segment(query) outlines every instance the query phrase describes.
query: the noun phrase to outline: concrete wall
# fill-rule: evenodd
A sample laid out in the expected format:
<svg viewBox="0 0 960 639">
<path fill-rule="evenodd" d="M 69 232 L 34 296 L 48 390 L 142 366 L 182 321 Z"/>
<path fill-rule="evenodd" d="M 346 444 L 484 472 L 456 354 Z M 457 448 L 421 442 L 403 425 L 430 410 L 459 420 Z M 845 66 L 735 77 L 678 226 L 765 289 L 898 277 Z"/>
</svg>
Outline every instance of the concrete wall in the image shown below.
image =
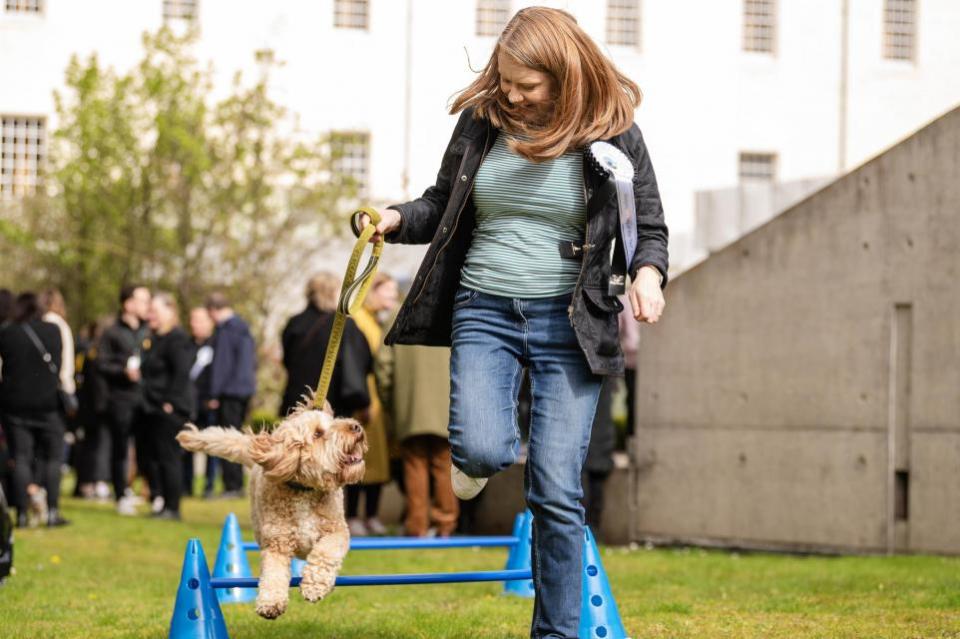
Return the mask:
<svg viewBox="0 0 960 639">
<path fill-rule="evenodd" d="M 695 247 L 704 254 L 715 252 L 771 219 L 778 214 L 817 191 L 832 180 L 828 178 L 820 178 L 785 182 L 745 182 L 736 187 L 696 192 Z"/>
<path fill-rule="evenodd" d="M 960 552 L 960 308 L 960 109 L 948 113 L 893 149 L 857 169 L 675 279 L 667 290 L 667 312 L 659 325 L 642 328 L 638 375 L 638 425 L 633 454 L 638 463 L 635 536 L 763 547 Z M 908 499 L 907 513 L 898 513 L 898 486 Z"/>
</svg>

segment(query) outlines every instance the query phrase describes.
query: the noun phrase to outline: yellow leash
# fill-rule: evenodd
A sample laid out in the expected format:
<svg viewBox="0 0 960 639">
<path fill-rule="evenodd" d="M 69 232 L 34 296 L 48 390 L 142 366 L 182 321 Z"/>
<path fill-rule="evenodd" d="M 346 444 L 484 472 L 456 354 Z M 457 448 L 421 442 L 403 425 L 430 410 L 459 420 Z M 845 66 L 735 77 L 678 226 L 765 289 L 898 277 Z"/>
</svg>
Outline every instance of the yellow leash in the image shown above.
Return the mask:
<svg viewBox="0 0 960 639">
<path fill-rule="evenodd" d="M 377 211 L 370 207 L 363 207 L 351 215 L 351 224 L 355 230 L 359 228 L 360 216 L 366 214 L 370 219 L 370 223 L 358 234 L 358 238 L 351 255 L 343 282 L 329 342 L 327 347 L 319 381 L 313 400 L 314 407 L 322 409 L 328 393 L 347 317 L 357 311 L 361 306 L 372 282 L 383 247 L 383 239 L 379 238 L 374 244 L 370 258 L 360 275 L 354 278 L 364 251 L 381 219 Z"/>
</svg>

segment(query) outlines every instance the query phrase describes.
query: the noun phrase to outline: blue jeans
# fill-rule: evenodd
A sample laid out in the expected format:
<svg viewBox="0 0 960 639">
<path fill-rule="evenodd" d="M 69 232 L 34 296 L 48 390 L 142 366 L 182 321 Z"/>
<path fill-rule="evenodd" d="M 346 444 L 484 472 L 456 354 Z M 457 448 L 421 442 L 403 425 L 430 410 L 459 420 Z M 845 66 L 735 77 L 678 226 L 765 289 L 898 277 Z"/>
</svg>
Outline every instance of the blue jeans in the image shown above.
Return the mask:
<svg viewBox="0 0 960 639">
<path fill-rule="evenodd" d="M 526 501 L 534 516 L 532 565 L 536 596 L 531 631 L 531 638 L 577 638 L 580 613 L 584 513 L 582 505 L 581 471 L 586 454 L 602 379 L 591 372 L 568 318 L 569 295 L 544 299 L 518 299 L 489 295 L 461 287 L 455 297 L 452 329 L 450 435 L 453 464 L 472 477 L 487 477 L 516 463 L 520 449 L 520 434 L 517 424 L 517 399 L 523 365 L 529 368 L 532 407 L 525 482 Z"/>
</svg>

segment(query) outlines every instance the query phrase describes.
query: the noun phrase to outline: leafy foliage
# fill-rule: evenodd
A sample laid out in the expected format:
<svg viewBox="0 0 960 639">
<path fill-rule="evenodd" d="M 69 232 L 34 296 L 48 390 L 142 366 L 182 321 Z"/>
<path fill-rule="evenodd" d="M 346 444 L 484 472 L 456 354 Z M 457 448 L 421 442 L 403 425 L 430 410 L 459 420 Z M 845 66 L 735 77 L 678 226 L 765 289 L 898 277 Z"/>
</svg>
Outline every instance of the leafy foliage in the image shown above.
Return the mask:
<svg viewBox="0 0 960 639">
<path fill-rule="evenodd" d="M 213 100 L 212 69 L 202 67 L 192 55 L 193 34 L 177 35 L 165 28 L 143 37 L 144 57 L 127 74 L 103 67 L 95 55 L 83 60 L 73 57 L 65 72 L 65 90 L 55 96 L 58 127 L 52 137 L 46 193 L 8 205 L 0 217 L 0 249 L 8 259 L 0 284 L 16 289 L 58 287 L 66 294 L 71 322 L 76 328 L 115 310 L 117 289 L 124 283 L 137 282 L 174 292 L 184 310 L 198 303 L 213 288 L 226 291 L 259 334 L 271 305 L 272 284 L 293 274 L 302 279 L 302 256 L 329 242 L 343 226 L 331 222 L 356 191 L 350 180 L 336 172 L 329 138 L 305 138 L 285 109 L 269 97 L 270 57 L 262 57 L 260 78 L 250 83 L 237 73 L 225 98 Z"/>
<path fill-rule="evenodd" d="M 70 320 L 76 330 L 116 311 L 118 288 L 128 282 L 174 292 L 184 315 L 213 289 L 224 290 L 251 325 L 258 343 L 266 345 L 265 332 L 275 328 L 276 282 L 302 281 L 304 258 L 326 247 L 346 226 L 332 223 L 357 192 L 354 183 L 334 169 L 337 149 L 328 137 L 307 137 L 295 127 L 295 119 L 269 96 L 269 76 L 275 64 L 271 55 L 258 54 L 260 77 L 251 83 L 237 73 L 225 97 L 213 100 L 213 69 L 201 66 L 191 53 L 196 34 L 177 35 L 167 28 L 143 36 L 144 57 L 125 74 L 103 66 L 96 56 L 72 58 L 65 72 L 65 89 L 55 95 L 58 129 L 53 133 L 45 192 L 0 209 L 0 251 L 5 256 L 0 285 L 16 290 L 59 287 L 67 301 Z M 280 380 L 278 358 L 264 351 L 260 375 L 267 396 L 275 393 Z"/>
</svg>

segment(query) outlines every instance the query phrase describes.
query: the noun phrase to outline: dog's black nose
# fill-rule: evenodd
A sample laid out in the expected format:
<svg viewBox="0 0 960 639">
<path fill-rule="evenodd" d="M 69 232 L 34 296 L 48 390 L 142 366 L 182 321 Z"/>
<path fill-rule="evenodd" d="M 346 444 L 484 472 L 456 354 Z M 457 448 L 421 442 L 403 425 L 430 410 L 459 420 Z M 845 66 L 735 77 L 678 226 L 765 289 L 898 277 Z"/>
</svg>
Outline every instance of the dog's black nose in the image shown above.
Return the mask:
<svg viewBox="0 0 960 639">
<path fill-rule="evenodd" d="M 362 427 L 359 423 L 355 422 L 354 421 L 351 425 L 350 430 L 355 434 L 359 434 L 364 431 Z"/>
</svg>

